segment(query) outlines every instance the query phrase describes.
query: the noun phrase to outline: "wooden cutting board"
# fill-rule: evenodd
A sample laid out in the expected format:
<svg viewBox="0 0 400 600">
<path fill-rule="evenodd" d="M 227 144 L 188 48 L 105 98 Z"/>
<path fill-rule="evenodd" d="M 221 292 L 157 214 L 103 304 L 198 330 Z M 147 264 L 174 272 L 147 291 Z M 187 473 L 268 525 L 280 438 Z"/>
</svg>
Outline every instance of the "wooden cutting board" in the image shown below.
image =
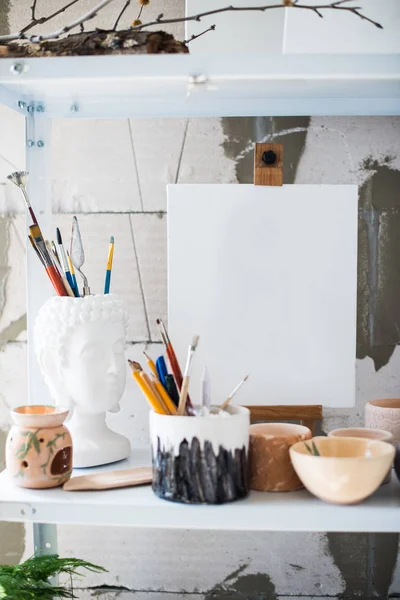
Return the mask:
<svg viewBox="0 0 400 600">
<path fill-rule="evenodd" d="M 85 475 L 72 478 L 64 484 L 63 489 L 67 491 L 101 490 L 142 485 L 152 483 L 152 467 L 140 467 L 131 469 L 113 471 L 102 473 L 96 473 L 89 475 Z"/>
</svg>

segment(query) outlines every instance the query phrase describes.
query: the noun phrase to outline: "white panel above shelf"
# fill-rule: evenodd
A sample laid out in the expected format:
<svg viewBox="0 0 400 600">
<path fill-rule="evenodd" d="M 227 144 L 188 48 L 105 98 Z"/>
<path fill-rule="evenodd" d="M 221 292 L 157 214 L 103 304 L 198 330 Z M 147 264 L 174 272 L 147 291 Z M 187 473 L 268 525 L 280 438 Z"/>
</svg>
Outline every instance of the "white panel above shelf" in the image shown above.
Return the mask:
<svg viewBox="0 0 400 600">
<path fill-rule="evenodd" d="M 240 531 L 258 531 L 397 532 L 399 528 L 400 485 L 394 475 L 391 483 L 380 487 L 374 495 L 359 505 L 351 506 L 336 506 L 322 502 L 305 491 L 278 493 L 251 492 L 247 499 L 219 506 L 185 505 L 160 500 L 153 493 L 150 486 L 94 492 L 66 492 L 59 488 L 47 490 L 27 490 L 14 486 L 5 470 L 0 476 L 0 521 L 10 521 L 67 524 L 128 526 L 132 527 Z M 135 458 L 92 471 L 98 471 L 122 469 L 149 464 L 149 452 L 134 451 Z M 76 475 L 87 473 L 88 469 L 76 471 Z"/>
<path fill-rule="evenodd" d="M 23 59 L 0 59 L 0 102 L 24 113 L 30 105 L 39 105 L 45 110 L 37 113 L 38 117 L 108 118 L 112 117 L 227 116 L 338 115 L 400 115 L 400 55 L 275 55 L 268 61 L 264 55 L 243 53 L 239 55 L 173 55 L 66 57 Z M 18 62 L 23 72 L 15 74 L 13 69 Z M 23 109 L 18 109 L 18 102 L 25 102 Z"/>
</svg>

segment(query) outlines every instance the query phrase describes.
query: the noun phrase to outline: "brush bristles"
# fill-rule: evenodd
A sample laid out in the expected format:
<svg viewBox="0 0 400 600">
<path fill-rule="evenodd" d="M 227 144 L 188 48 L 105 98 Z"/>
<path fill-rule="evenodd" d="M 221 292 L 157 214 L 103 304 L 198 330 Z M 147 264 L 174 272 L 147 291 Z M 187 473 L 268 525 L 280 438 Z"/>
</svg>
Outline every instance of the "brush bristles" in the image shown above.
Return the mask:
<svg viewBox="0 0 400 600">
<path fill-rule="evenodd" d="M 7 176 L 7 180 L 8 179 L 14 183 L 17 187 L 25 187 L 27 178 L 28 172 L 24 171 L 17 171 Z"/>
<path fill-rule="evenodd" d="M 56 231 L 57 243 L 60 245 L 62 245 L 62 238 L 61 233 L 59 228 L 57 228 Z"/>
<path fill-rule="evenodd" d="M 32 237 L 36 240 L 39 238 L 42 239 L 42 236 L 41 231 L 38 225 L 33 225 L 29 227 Z"/>
<path fill-rule="evenodd" d="M 200 335 L 199 337 L 198 335 L 193 337 L 191 347 L 191 351 L 195 351 L 197 347 L 199 340 Z"/>
</svg>

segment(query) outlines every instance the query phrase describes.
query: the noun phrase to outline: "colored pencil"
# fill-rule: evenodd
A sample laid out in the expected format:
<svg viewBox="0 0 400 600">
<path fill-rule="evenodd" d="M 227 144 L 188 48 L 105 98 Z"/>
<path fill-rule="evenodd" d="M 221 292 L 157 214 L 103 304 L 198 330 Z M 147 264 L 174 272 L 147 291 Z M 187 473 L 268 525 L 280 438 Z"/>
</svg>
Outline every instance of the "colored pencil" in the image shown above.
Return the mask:
<svg viewBox="0 0 400 600">
<path fill-rule="evenodd" d="M 171 399 L 164 387 L 160 381 L 153 373 L 150 377 L 152 382 L 160 396 L 164 404 L 168 410 L 171 415 L 177 415 L 177 408 Z"/>
<path fill-rule="evenodd" d="M 186 408 L 186 404 L 190 379 L 190 375 L 191 367 L 195 351 L 197 347 L 199 339 L 199 336 L 194 336 L 191 345 L 189 346 L 187 359 L 185 368 L 185 372 L 183 380 L 182 387 L 180 391 L 179 403 L 178 408 L 178 415 L 181 416 L 185 414 Z"/>
<path fill-rule="evenodd" d="M 107 262 L 106 273 L 104 289 L 104 294 L 109 294 L 110 290 L 111 274 L 113 261 L 114 247 L 114 237 L 112 236 L 111 235 L 110 240 L 109 249 Z"/>
<path fill-rule="evenodd" d="M 156 412 L 160 414 L 166 414 L 166 410 L 163 406 L 159 401 L 157 396 L 154 392 L 151 385 L 144 379 L 141 375 L 143 371 L 139 363 L 131 360 L 127 360 L 131 368 L 133 377 L 141 390 L 152 409 Z"/>
<path fill-rule="evenodd" d="M 166 382 L 165 379 L 167 374 L 168 376 L 168 371 L 165 360 L 163 356 L 160 356 L 156 361 L 156 367 L 158 378 L 164 387 L 165 389 L 166 387 Z"/>
<path fill-rule="evenodd" d="M 39 249 L 40 253 L 44 260 L 44 264 L 46 272 L 54 288 L 59 296 L 69 296 L 58 273 L 56 269 L 52 263 L 42 236 L 40 229 L 38 225 L 33 225 L 29 227 L 30 233 L 37 246 Z"/>
<path fill-rule="evenodd" d="M 147 363 L 150 369 L 154 375 L 157 375 L 157 372 L 156 365 L 149 355 L 144 351 L 143 352 L 147 360 Z"/>
</svg>

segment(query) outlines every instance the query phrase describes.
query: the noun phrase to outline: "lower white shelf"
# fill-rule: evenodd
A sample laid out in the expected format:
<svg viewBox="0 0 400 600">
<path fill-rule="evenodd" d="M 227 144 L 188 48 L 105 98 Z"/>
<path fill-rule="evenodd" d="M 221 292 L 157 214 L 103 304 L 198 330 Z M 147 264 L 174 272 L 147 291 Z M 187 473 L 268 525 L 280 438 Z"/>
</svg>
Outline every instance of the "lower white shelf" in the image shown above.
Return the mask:
<svg viewBox="0 0 400 600">
<path fill-rule="evenodd" d="M 159 500 L 153 493 L 150 486 L 93 492 L 67 492 L 60 488 L 45 490 L 31 490 L 15 487 L 6 470 L 0 474 L 0 521 L 14 521 L 65 524 L 124 526 L 161 529 L 165 528 L 250 531 L 393 532 L 400 532 L 400 484 L 393 473 L 392 482 L 379 488 L 374 495 L 359 505 L 351 506 L 330 505 L 318 500 L 306 491 L 287 493 L 273 493 L 253 492 L 244 500 L 219 506 L 185 505 Z M 97 469 L 97 471 L 123 469 L 151 464 L 149 451 L 135 452 L 131 459 Z M 95 470 L 81 469 L 74 472 L 76 476 Z"/>
</svg>

